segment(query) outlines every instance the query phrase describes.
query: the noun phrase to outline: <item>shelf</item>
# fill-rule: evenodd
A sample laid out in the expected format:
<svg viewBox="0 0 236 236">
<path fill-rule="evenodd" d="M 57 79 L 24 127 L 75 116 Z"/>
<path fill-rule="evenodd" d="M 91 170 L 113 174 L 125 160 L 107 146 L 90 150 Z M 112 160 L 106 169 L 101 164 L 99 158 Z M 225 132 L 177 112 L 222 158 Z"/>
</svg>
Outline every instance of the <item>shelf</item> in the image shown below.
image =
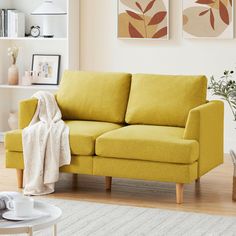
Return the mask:
<svg viewBox="0 0 236 236">
<path fill-rule="evenodd" d="M 21 85 L 15 86 L 11 86 L 7 84 L 7 77 L 9 65 L 9 58 L 7 58 L 7 53 L 8 47 L 15 46 L 20 48 L 18 62 L 19 74 L 22 76 L 25 70 L 30 70 L 31 68 L 33 54 L 52 54 L 61 55 L 59 79 L 62 77 L 62 73 L 66 70 L 79 70 L 80 68 L 79 61 L 80 47 L 80 29 L 79 25 L 80 19 L 80 8 L 79 6 L 81 1 L 77 0 L 55 0 L 55 4 L 68 14 L 65 16 L 52 17 L 48 20 L 54 32 L 55 38 L 45 38 L 41 37 L 37 38 L 29 37 L 0 37 L 0 142 L 4 135 L 1 132 L 9 130 L 8 123 L 8 118 L 9 111 L 17 111 L 18 107 L 19 101 L 29 98 L 38 91 L 48 91 L 52 93 L 57 93 L 59 86 L 53 85 L 39 85 L 25 86 Z M 39 5 L 44 1 L 40 0 L 0 0 L 0 8 L 9 9 L 17 9 L 20 11 L 25 13 L 26 17 L 25 21 L 26 25 L 26 33 L 30 33 L 30 26 L 37 25 L 43 29 L 42 16 L 31 16 L 30 13 Z"/>
<path fill-rule="evenodd" d="M 29 37 L 13 37 L 15 38 L 11 37 L 0 37 L 0 40 L 7 40 L 14 41 L 16 40 L 21 41 L 25 41 L 23 40 L 27 41 L 31 40 L 32 41 L 65 41 L 68 39 L 66 38 L 45 38 L 41 37 L 37 38 Z"/>
<path fill-rule="evenodd" d="M 0 89 L 20 89 L 35 90 L 54 90 L 52 91 L 58 90 L 59 86 L 57 85 L 33 85 L 29 86 L 15 85 L 10 85 L 0 84 Z"/>
</svg>

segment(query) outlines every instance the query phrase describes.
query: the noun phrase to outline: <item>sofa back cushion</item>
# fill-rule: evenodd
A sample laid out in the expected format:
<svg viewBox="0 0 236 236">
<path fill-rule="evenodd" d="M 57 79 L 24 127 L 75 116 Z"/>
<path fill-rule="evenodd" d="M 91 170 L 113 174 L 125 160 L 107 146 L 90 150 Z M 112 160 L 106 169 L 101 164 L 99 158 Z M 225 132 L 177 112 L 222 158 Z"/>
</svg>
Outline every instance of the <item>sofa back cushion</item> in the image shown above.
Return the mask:
<svg viewBox="0 0 236 236">
<path fill-rule="evenodd" d="M 202 104 L 206 103 L 207 81 L 206 76 L 179 76 L 157 75 L 151 75 L 137 74 L 132 77 L 130 96 L 126 116 L 126 122 L 129 124 L 145 124 L 156 125 L 173 126 L 184 127 L 186 123 L 187 117 L 190 110 Z"/>
<path fill-rule="evenodd" d="M 123 123 L 127 106 L 130 88 L 131 78 L 131 74 L 119 73 L 104 73 L 90 72 L 70 71 L 66 71 L 63 76 L 57 95 L 57 101 L 62 113 L 63 119 L 87 120 L 100 121 L 119 123 Z"/>
</svg>

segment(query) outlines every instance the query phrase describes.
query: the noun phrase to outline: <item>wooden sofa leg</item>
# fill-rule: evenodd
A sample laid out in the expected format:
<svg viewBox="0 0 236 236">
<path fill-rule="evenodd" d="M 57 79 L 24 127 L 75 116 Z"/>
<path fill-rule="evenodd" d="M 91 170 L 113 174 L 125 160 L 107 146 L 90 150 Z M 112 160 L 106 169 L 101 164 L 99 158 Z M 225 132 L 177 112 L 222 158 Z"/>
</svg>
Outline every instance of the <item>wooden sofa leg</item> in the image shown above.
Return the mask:
<svg viewBox="0 0 236 236">
<path fill-rule="evenodd" d="M 183 202 L 183 196 L 184 188 L 184 184 L 180 183 L 176 183 L 176 203 L 178 204 L 182 204 Z"/>
<path fill-rule="evenodd" d="M 110 191 L 111 189 L 112 181 L 112 177 L 110 177 L 106 176 L 105 179 L 105 186 L 107 191 Z"/>
<path fill-rule="evenodd" d="M 78 176 L 79 175 L 74 173 L 72 176 L 74 182 L 77 182 Z"/>
<path fill-rule="evenodd" d="M 16 172 L 17 176 L 17 180 L 18 188 L 23 188 L 23 170 L 19 169 L 17 169 Z"/>
</svg>

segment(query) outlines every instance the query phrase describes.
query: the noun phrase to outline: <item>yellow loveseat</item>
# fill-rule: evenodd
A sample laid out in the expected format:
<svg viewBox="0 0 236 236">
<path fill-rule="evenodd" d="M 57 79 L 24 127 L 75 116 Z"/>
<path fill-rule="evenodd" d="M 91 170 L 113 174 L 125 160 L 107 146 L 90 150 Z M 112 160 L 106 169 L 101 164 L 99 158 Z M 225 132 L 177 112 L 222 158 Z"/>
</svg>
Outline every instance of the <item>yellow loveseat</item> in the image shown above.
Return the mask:
<svg viewBox="0 0 236 236">
<path fill-rule="evenodd" d="M 183 203 L 183 184 L 193 182 L 209 171 L 223 162 L 223 122 L 224 112 L 223 103 L 219 101 L 206 102 L 207 80 L 204 76 L 177 76 L 137 74 L 133 75 L 122 73 L 105 73 L 66 71 L 63 76 L 56 98 L 62 113 L 63 119 L 70 128 L 70 144 L 72 156 L 71 165 L 62 167 L 60 171 L 64 172 L 106 176 L 106 188 L 110 190 L 112 177 L 172 182 L 176 183 L 176 195 L 177 203 Z M 19 108 L 19 129 L 5 134 L 6 167 L 17 169 L 19 187 L 22 187 L 22 175 L 24 167 L 23 158 L 22 139 L 21 132 L 30 122 L 37 106 L 37 99 L 30 99 L 21 102 Z"/>
</svg>

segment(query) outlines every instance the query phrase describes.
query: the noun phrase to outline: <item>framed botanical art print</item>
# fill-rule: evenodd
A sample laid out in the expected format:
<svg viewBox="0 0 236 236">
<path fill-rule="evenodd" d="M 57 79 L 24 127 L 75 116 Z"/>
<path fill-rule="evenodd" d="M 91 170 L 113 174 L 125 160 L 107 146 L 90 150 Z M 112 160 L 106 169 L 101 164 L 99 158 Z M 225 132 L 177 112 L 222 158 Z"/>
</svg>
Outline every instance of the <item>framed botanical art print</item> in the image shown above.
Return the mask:
<svg viewBox="0 0 236 236">
<path fill-rule="evenodd" d="M 233 0 L 183 0 L 183 36 L 186 38 L 218 38 L 231 39 L 234 37 L 234 33 L 233 26 L 234 28 L 233 15 Z"/>
<path fill-rule="evenodd" d="M 169 35 L 169 0 L 118 0 L 118 38 L 143 38 L 163 40 L 167 40 Z"/>
<path fill-rule="evenodd" d="M 60 82 L 59 81 L 60 61 L 61 57 L 60 55 L 46 54 L 34 54 L 32 58 L 32 70 L 36 76 L 33 77 L 33 84 L 52 85 L 56 85 Z"/>
</svg>

